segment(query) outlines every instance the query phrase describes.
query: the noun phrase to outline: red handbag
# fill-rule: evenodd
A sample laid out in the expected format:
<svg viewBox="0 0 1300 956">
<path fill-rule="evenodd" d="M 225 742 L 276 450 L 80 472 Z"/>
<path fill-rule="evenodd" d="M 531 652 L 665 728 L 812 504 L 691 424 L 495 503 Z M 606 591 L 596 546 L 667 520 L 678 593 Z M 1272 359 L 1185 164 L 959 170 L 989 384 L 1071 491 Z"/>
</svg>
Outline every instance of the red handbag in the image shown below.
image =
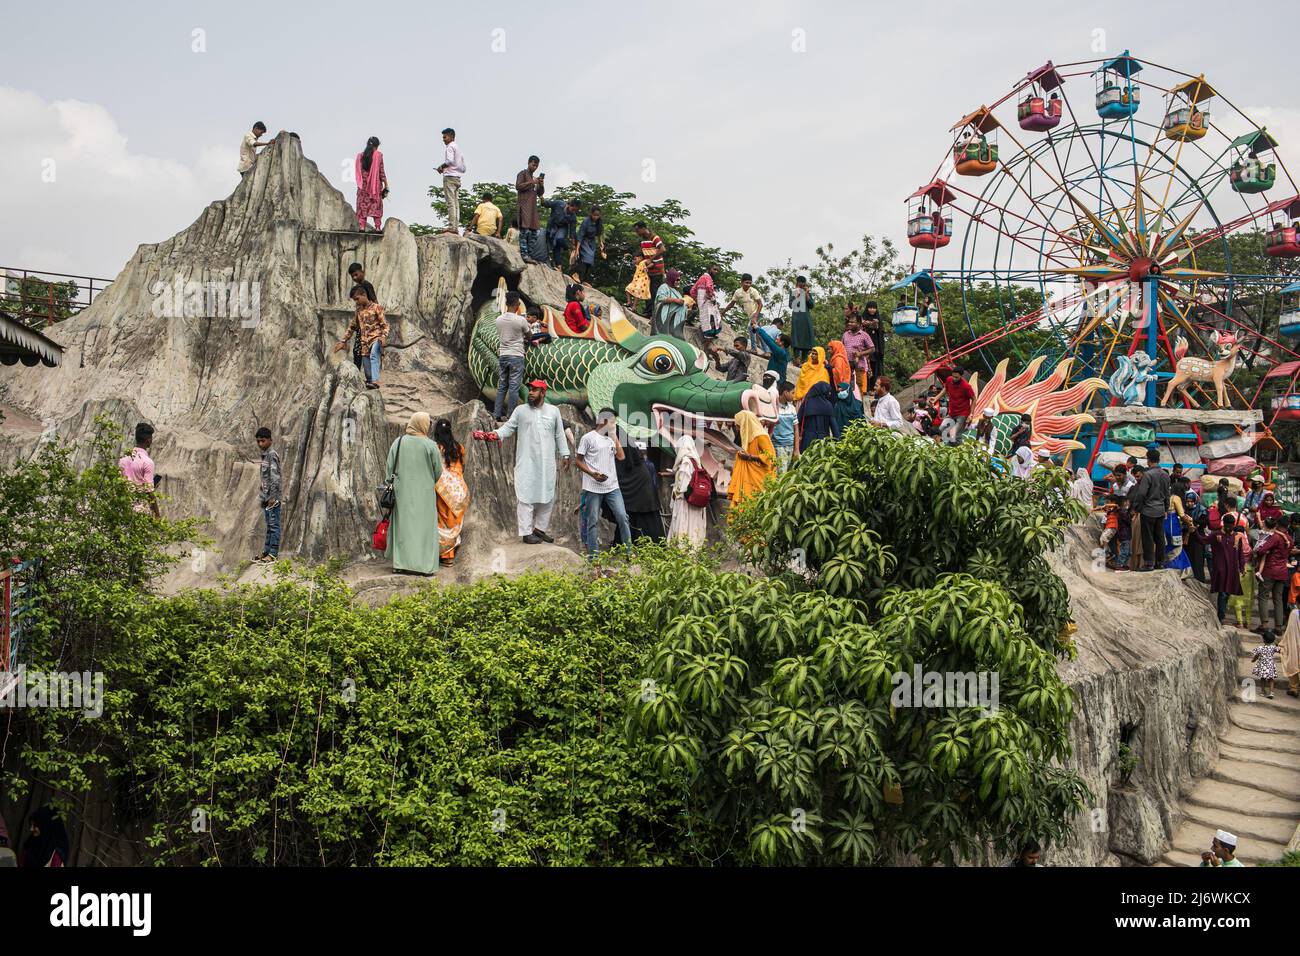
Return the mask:
<svg viewBox="0 0 1300 956">
<path fill-rule="evenodd" d="M 380 551 L 386 551 L 387 547 L 390 518 L 383 518 L 377 525 L 372 536 L 372 545 L 375 550 Z"/>
</svg>

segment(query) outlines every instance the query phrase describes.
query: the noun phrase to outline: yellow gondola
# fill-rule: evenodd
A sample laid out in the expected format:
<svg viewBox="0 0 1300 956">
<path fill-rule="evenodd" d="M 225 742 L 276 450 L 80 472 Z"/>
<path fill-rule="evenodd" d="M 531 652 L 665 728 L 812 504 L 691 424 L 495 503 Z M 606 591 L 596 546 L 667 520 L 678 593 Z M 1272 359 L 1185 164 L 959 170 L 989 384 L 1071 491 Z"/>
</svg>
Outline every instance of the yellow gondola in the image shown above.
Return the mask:
<svg viewBox="0 0 1300 956">
<path fill-rule="evenodd" d="M 1201 105 L 1217 95 L 1202 75 L 1170 89 L 1170 104 L 1163 123 L 1164 135 L 1169 139 L 1184 142 L 1200 139 L 1208 132 L 1211 113 Z"/>
</svg>

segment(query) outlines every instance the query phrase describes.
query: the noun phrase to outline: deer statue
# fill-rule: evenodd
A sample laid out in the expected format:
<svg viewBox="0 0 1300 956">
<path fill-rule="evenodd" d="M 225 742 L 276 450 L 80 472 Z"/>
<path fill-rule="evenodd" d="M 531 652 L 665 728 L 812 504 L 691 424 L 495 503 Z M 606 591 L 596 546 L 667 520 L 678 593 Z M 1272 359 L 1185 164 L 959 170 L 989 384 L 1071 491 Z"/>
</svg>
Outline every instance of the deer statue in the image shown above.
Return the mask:
<svg viewBox="0 0 1300 956">
<path fill-rule="evenodd" d="M 1175 390 L 1179 389 L 1191 400 L 1184 387 L 1187 382 L 1213 382 L 1216 390 L 1216 406 L 1222 408 L 1227 407 L 1226 392 L 1226 382 L 1235 370 L 1237 355 L 1241 347 L 1233 333 L 1215 333 L 1212 339 L 1218 351 L 1219 359 L 1213 362 L 1206 358 L 1186 356 L 1187 348 L 1186 340 L 1180 335 L 1174 348 L 1175 372 L 1160 402 L 1161 406 L 1167 406 Z"/>
</svg>

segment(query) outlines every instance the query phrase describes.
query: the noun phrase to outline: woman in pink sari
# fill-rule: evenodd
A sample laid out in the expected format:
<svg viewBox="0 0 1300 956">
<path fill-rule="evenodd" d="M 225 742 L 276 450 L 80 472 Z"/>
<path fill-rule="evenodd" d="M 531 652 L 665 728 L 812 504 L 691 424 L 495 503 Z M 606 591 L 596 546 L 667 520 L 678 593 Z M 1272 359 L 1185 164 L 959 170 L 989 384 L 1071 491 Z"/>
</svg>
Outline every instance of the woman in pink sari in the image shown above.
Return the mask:
<svg viewBox="0 0 1300 956">
<path fill-rule="evenodd" d="M 356 207 L 359 231 L 366 232 L 367 219 L 373 218 L 376 232 L 382 232 L 383 200 L 388 192 L 388 184 L 384 171 L 382 152 L 378 149 L 380 142 L 377 137 L 371 136 L 368 141 L 365 150 L 357 155 L 355 163 L 355 177 L 357 184 Z"/>
</svg>

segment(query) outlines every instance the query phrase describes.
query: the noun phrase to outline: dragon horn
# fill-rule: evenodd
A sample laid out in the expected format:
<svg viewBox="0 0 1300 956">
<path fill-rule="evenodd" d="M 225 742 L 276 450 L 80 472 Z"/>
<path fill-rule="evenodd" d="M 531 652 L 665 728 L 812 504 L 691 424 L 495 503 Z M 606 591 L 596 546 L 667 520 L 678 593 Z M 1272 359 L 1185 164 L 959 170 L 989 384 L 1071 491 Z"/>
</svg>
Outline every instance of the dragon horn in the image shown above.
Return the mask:
<svg viewBox="0 0 1300 956">
<path fill-rule="evenodd" d="M 506 298 L 507 286 L 505 276 L 500 276 L 498 282 L 495 295 L 496 305 L 499 313 L 504 314 L 506 310 Z"/>
<path fill-rule="evenodd" d="M 610 328 L 616 342 L 625 349 L 632 352 L 637 352 L 647 341 L 647 337 L 640 333 L 624 313 L 621 307 L 611 301 L 609 309 L 609 320 Z"/>
</svg>

